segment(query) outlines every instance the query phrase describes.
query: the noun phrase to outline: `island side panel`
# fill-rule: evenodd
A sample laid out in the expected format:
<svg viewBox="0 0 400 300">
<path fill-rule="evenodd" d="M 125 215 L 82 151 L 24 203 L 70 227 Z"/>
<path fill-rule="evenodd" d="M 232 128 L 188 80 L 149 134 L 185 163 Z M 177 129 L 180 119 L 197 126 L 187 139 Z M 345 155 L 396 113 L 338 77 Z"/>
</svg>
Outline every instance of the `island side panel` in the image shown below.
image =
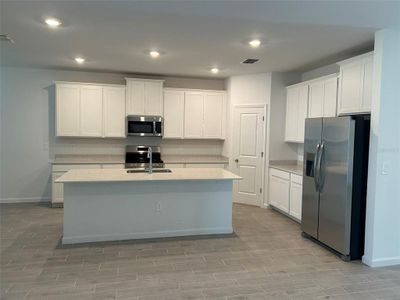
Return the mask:
<svg viewBox="0 0 400 300">
<path fill-rule="evenodd" d="M 160 181 L 114 182 L 64 183 L 64 234 L 62 240 L 64 244 L 88 242 L 181 236 L 213 234 L 229 234 L 233 232 L 232 225 L 232 180 L 204 180 L 200 181 Z"/>
</svg>

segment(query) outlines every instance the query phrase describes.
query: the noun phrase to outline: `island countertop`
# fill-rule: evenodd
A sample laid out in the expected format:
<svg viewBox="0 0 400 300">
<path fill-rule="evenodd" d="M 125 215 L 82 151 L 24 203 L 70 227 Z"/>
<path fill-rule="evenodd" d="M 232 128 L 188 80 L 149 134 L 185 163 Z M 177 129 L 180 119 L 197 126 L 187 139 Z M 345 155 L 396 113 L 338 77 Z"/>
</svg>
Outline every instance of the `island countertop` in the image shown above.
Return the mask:
<svg viewBox="0 0 400 300">
<path fill-rule="evenodd" d="M 155 173 L 151 174 L 145 173 L 127 173 L 127 169 L 74 169 L 69 171 L 57 179 L 55 182 L 63 183 L 86 182 L 118 182 L 141 181 L 180 181 L 203 180 L 238 180 L 243 178 L 223 169 L 217 168 L 171 168 L 172 173 Z"/>
</svg>

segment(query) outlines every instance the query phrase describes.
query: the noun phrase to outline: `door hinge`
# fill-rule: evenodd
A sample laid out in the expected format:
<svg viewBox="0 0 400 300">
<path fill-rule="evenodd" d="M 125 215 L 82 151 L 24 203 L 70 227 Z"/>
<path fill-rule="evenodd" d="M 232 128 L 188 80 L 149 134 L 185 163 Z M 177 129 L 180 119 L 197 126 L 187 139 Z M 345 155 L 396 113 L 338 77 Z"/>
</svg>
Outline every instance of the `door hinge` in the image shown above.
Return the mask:
<svg viewBox="0 0 400 300">
<path fill-rule="evenodd" d="M 264 156 L 264 152 L 261 152 L 261 157 L 263 157 Z"/>
<path fill-rule="evenodd" d="M 260 188 L 260 194 L 262 194 L 262 188 Z"/>
<path fill-rule="evenodd" d="M 266 120 L 265 119 L 264 115 L 263 117 L 262 115 L 262 121 Z"/>
</svg>

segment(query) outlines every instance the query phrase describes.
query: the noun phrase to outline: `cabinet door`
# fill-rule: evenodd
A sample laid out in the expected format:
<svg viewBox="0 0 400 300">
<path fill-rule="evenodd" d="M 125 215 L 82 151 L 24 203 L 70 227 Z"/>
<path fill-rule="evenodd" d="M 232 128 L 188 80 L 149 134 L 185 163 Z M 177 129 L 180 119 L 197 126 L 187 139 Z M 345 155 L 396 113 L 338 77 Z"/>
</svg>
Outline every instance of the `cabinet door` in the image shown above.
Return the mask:
<svg viewBox="0 0 400 300">
<path fill-rule="evenodd" d="M 299 220 L 301 220 L 302 207 L 302 189 L 301 176 L 295 175 L 296 174 L 291 174 L 290 191 L 290 209 L 289 214 L 295 218 Z"/>
<path fill-rule="evenodd" d="M 145 113 L 145 83 L 144 81 L 140 81 L 128 80 L 127 83 L 126 99 L 126 103 L 127 115 L 144 115 Z"/>
<path fill-rule="evenodd" d="M 203 131 L 203 138 L 222 138 L 223 115 L 224 109 L 224 101 L 223 94 L 217 94 L 205 93 L 204 96 L 204 116 L 203 120 L 204 124 Z"/>
<path fill-rule="evenodd" d="M 323 111 L 323 115 L 320 116 L 323 117 L 335 117 L 336 115 L 337 103 L 337 77 L 326 80 L 325 79 L 324 86 L 324 96 Z"/>
<path fill-rule="evenodd" d="M 126 115 L 125 108 L 125 88 L 121 87 L 103 87 L 103 94 L 104 126 L 104 131 L 103 133 L 104 137 L 126 137 L 125 130 Z"/>
<path fill-rule="evenodd" d="M 363 66 L 361 61 L 357 61 L 348 64 L 342 65 L 340 71 L 340 92 L 338 108 L 338 113 L 341 114 L 359 112 L 362 104 L 362 92 L 363 70 Z"/>
<path fill-rule="evenodd" d="M 364 62 L 363 83 L 363 91 L 362 106 L 361 111 L 364 112 L 370 112 L 371 110 L 372 95 L 373 65 L 373 57 L 371 54 L 371 56 L 365 59 Z"/>
<path fill-rule="evenodd" d="M 298 108 L 297 113 L 297 137 L 296 141 L 303 143 L 304 142 L 305 126 L 305 119 L 307 118 L 308 106 L 308 85 L 299 88 Z"/>
<path fill-rule="evenodd" d="M 297 136 L 297 116 L 298 104 L 299 90 L 295 88 L 289 88 L 288 90 L 287 88 L 286 115 L 285 141 L 292 141 L 296 140 Z"/>
<path fill-rule="evenodd" d="M 166 90 L 164 93 L 164 138 L 183 138 L 184 114 L 184 91 L 178 91 Z"/>
<path fill-rule="evenodd" d="M 102 87 L 96 86 L 81 86 L 80 93 L 80 123 L 80 136 L 95 137 L 101 137 L 102 135 L 103 112 L 102 111 Z"/>
<path fill-rule="evenodd" d="M 162 116 L 163 114 L 163 95 L 162 86 L 163 86 L 162 82 L 145 82 L 145 95 L 144 100 L 145 98 L 144 111 L 145 115 L 149 115 Z"/>
<path fill-rule="evenodd" d="M 310 84 L 309 91 L 309 104 L 308 117 L 311 118 L 318 118 L 323 116 L 324 106 L 324 81 L 321 81 Z"/>
<path fill-rule="evenodd" d="M 58 84 L 56 87 L 56 132 L 57 136 L 79 136 L 80 132 L 79 128 L 80 126 L 80 90 L 79 85 L 63 84 Z"/>
<path fill-rule="evenodd" d="M 66 172 L 53 172 L 52 175 L 52 204 L 63 203 L 63 183 L 56 183 L 55 180 L 62 176 Z"/>
<path fill-rule="evenodd" d="M 287 213 L 289 213 L 289 180 L 283 179 L 279 177 L 273 176 L 275 175 L 270 175 L 269 186 L 269 200 L 271 205 Z"/>
<path fill-rule="evenodd" d="M 204 98 L 203 93 L 199 92 L 185 92 L 185 117 L 184 138 L 203 138 L 203 132 Z"/>
</svg>

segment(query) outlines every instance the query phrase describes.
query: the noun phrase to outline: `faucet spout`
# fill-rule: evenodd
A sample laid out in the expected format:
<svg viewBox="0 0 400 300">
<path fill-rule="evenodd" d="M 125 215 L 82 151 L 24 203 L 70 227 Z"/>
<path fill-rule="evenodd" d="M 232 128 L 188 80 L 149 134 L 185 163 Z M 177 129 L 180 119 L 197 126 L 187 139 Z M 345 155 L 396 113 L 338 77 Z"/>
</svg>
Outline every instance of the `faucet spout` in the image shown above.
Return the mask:
<svg viewBox="0 0 400 300">
<path fill-rule="evenodd" d="M 149 159 L 149 161 L 148 174 L 152 174 L 153 172 L 153 166 L 152 151 L 152 147 L 148 147 L 147 159 L 148 157 Z"/>
</svg>

